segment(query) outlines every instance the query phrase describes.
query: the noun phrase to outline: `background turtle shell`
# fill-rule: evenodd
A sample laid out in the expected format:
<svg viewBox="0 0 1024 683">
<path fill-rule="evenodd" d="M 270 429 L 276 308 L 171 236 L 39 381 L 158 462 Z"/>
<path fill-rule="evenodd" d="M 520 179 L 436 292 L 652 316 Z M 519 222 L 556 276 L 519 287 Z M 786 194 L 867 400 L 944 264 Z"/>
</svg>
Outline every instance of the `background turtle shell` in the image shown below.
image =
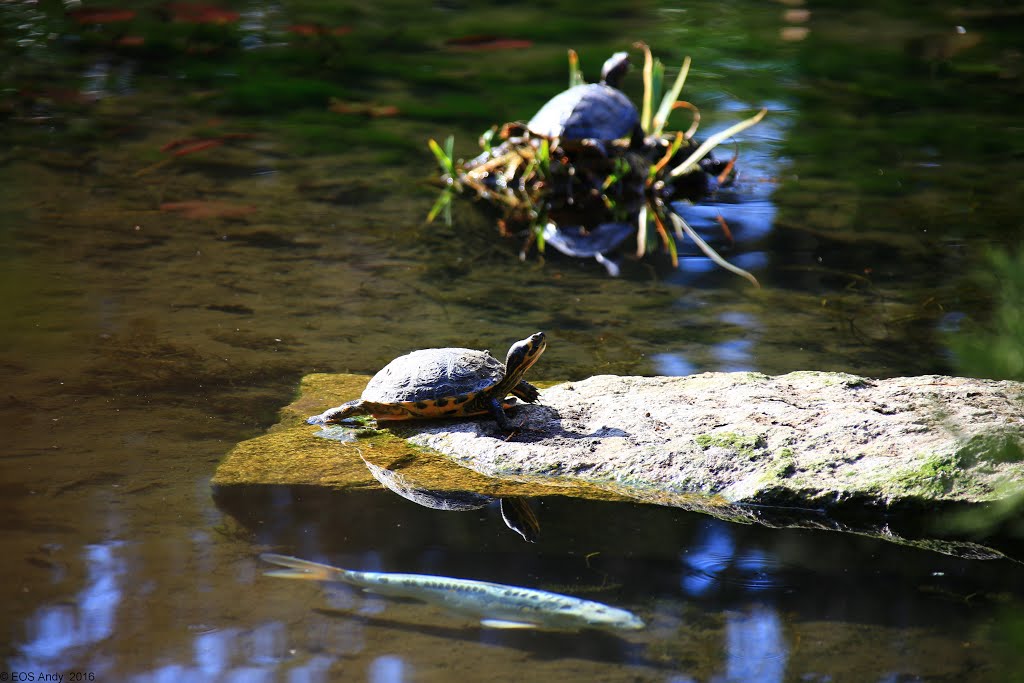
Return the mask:
<svg viewBox="0 0 1024 683">
<path fill-rule="evenodd" d="M 419 350 L 395 359 L 377 373 L 369 382 L 362 395 L 364 400 L 382 403 L 393 403 L 437 400 L 475 393 L 491 387 L 505 377 L 505 365 L 484 351 L 461 348 L 443 348 Z"/>
<path fill-rule="evenodd" d="M 603 84 L 592 83 L 575 86 L 553 97 L 535 114 L 528 124 L 529 130 L 535 134 L 551 138 L 612 140 L 630 135 L 639 122 L 639 114 L 635 106 L 626 95 L 616 88 Z"/>
</svg>

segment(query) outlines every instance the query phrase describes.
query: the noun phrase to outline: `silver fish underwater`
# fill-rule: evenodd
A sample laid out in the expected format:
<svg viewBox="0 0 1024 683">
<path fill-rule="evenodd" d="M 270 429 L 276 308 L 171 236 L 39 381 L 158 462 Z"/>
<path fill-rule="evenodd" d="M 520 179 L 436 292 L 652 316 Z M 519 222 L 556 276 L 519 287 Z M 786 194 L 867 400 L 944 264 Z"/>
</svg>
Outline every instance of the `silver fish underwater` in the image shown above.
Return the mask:
<svg viewBox="0 0 1024 683">
<path fill-rule="evenodd" d="M 260 559 L 288 569 L 266 571 L 265 576 L 327 582 L 340 582 L 355 586 L 371 593 L 393 597 L 410 598 L 441 606 L 454 612 L 478 618 L 483 626 L 494 628 L 533 628 L 566 630 L 597 629 L 611 631 L 643 629 L 645 625 L 641 619 L 629 611 L 600 603 L 551 592 L 495 583 L 430 575 L 352 571 L 278 554 L 262 554 Z"/>
</svg>

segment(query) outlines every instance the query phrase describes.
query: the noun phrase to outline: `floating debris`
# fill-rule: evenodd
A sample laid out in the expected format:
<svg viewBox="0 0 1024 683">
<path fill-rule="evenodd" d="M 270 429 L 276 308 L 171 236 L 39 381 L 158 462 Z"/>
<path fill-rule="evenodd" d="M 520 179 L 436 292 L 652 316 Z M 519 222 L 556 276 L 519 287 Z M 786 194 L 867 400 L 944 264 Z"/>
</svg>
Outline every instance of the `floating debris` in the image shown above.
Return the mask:
<svg viewBox="0 0 1024 683">
<path fill-rule="evenodd" d="M 495 35 L 480 34 L 447 39 L 444 44 L 448 49 L 456 51 L 491 51 L 525 49 L 533 46 L 533 41 L 523 39 L 507 38 Z"/>
<path fill-rule="evenodd" d="M 454 159 L 452 137 L 442 146 L 432 139 L 428 144 L 440 165 L 444 189 L 427 218 L 449 217 L 451 199 L 454 193 L 467 193 L 484 200 L 498 210 L 501 234 L 526 233 L 521 255 L 524 259 L 534 245 L 542 252 L 548 243 L 566 255 L 597 259 L 614 277 L 620 268 L 608 255 L 635 232 L 637 258 L 648 252 L 648 233 L 654 232 L 677 267 L 678 257 L 672 231 L 678 239 L 688 235 L 711 260 L 759 286 L 753 275 L 726 262 L 671 209 L 672 201 L 699 202 L 720 186 L 729 184 L 736 176 L 736 158 L 719 162 L 710 152 L 722 142 L 761 121 L 766 109 L 700 142 L 694 139 L 701 118 L 698 108 L 679 99 L 691 64 L 686 57 L 671 87 L 662 94 L 663 66 L 643 43 L 635 45 L 644 52 L 644 98 L 639 111 L 617 87 L 629 65 L 626 52 L 616 53 L 605 63 L 600 83 L 586 84 L 579 70 L 577 53 L 569 51 L 570 87 L 547 102 L 528 123 L 512 122 L 485 132 L 480 139 L 482 153 L 467 161 Z M 690 112 L 691 122 L 686 131 L 666 131 L 671 114 L 680 109 Z"/>
</svg>

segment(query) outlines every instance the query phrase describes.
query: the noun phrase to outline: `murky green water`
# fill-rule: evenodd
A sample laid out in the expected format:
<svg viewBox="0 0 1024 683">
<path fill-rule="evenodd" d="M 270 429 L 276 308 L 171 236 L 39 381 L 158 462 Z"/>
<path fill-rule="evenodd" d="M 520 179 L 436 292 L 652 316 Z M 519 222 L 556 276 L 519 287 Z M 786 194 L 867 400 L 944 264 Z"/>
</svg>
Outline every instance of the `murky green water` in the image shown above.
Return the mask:
<svg viewBox="0 0 1024 683">
<path fill-rule="evenodd" d="M 499 349 L 537 329 L 548 331 L 550 348 L 531 374 L 542 379 L 749 369 L 773 373 L 808 368 L 890 376 L 953 371 L 942 328 L 987 309 L 993 296 L 970 280 L 988 247 L 1020 241 L 1021 109 L 1020 13 L 1010 8 L 847 9 L 758 3 L 500 5 L 483 10 L 461 5 L 236 4 L 219 16 L 197 5 L 138 4 L 132 17 L 79 13 L 79 5 L 0 3 L 0 117 L 1 366 L 5 377 L 0 492 L 8 582 L 2 591 L 4 671 L 92 674 L 95 680 L 425 680 L 878 681 L 1006 681 L 1020 674 L 1022 571 L 1016 562 L 972 562 L 837 534 L 738 527 L 668 509 L 542 499 L 540 543 L 527 546 L 492 510 L 457 514 L 426 510 L 383 491 L 307 502 L 273 492 L 219 508 L 207 482 L 230 446 L 271 426 L 302 375 L 315 370 L 369 372 L 414 347 L 449 345 Z M 740 181 L 717 201 L 738 240 L 714 244 L 761 279 L 763 290 L 712 267 L 688 245 L 678 271 L 663 253 L 625 262 L 617 280 L 595 262 L 517 257 L 523 238 L 501 239 L 489 218 L 469 202 L 457 203 L 452 226 L 422 222 L 435 197 L 427 139 L 454 134 L 459 155 L 474 155 L 476 135 L 493 123 L 525 118 L 566 83 L 565 48 L 576 47 L 591 78 L 606 55 L 643 38 L 669 66 L 693 56 L 686 96 L 702 108 L 702 133 L 718 130 L 766 105 L 770 116 L 741 139 Z M 638 635 L 610 636 L 489 632 L 437 610 L 262 578 L 257 553 L 267 549 L 368 569 L 441 573 L 560 590 L 630 608 L 652 624 Z M 483 33 L 532 43 L 515 49 L 465 50 L 445 41 Z M 330 110 L 330 100 L 397 107 L 399 115 L 375 117 Z M 188 140 L 222 144 L 175 157 Z"/>
</svg>

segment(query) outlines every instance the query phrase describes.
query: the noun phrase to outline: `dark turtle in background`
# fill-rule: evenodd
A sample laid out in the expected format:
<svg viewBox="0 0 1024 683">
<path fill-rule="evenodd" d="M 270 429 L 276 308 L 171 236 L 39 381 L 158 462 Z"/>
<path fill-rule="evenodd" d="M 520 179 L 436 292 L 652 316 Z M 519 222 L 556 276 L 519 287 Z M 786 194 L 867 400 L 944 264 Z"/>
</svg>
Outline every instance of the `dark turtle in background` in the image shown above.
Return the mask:
<svg viewBox="0 0 1024 683">
<path fill-rule="evenodd" d="M 631 146 L 638 147 L 643 144 L 644 133 L 640 125 L 640 117 L 636 107 L 618 87 L 629 66 L 627 52 L 617 52 L 603 64 L 601 83 L 582 84 L 572 87 L 555 96 L 544 105 L 527 124 L 528 130 L 535 135 L 553 139 L 590 141 L 603 149 L 603 142 L 631 136 Z"/>
</svg>

